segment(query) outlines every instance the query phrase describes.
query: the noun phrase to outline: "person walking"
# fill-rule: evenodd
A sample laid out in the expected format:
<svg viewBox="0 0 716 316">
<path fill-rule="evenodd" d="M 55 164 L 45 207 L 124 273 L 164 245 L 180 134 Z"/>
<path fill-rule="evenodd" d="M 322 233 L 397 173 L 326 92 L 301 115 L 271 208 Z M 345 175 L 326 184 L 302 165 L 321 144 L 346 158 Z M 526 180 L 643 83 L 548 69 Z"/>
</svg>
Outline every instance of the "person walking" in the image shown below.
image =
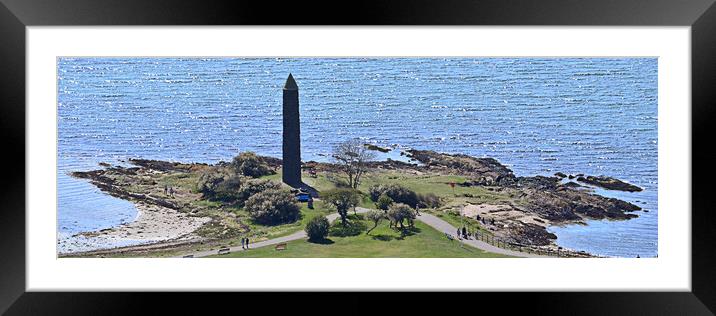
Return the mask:
<svg viewBox="0 0 716 316">
<path fill-rule="evenodd" d="M 248 236 L 245 240 L 246 248 L 247 249 L 249 249 L 249 240 Z"/>
<path fill-rule="evenodd" d="M 166 184 L 164 187 L 164 194 L 167 195 L 168 195 L 168 187 Z"/>
<path fill-rule="evenodd" d="M 245 249 L 245 239 L 243 236 L 241 239 L 241 243 L 242 249 Z"/>
<path fill-rule="evenodd" d="M 465 226 L 463 226 L 462 229 L 463 238 L 467 239 L 467 230 Z"/>
<path fill-rule="evenodd" d="M 457 232 L 457 238 L 460 239 L 461 239 L 460 227 L 459 229 L 458 227 Z"/>
</svg>

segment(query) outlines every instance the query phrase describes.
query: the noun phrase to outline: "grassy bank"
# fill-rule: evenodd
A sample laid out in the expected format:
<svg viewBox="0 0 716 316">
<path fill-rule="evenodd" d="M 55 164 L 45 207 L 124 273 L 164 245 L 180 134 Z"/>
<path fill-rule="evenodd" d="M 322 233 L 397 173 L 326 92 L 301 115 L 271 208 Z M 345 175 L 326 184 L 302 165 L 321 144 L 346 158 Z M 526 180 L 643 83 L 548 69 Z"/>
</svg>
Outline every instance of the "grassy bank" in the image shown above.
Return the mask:
<svg viewBox="0 0 716 316">
<path fill-rule="evenodd" d="M 222 255 L 212 256 L 220 258 L 375 258 L 481 258 L 506 257 L 501 255 L 490 253 L 447 239 L 444 234 L 419 221 L 415 222 L 415 228 L 404 235 L 388 226 L 388 222 L 384 221 L 369 234 L 364 231 L 354 236 L 341 237 L 329 236 L 326 241 L 316 243 L 305 240 L 296 240 L 287 243 L 286 250 L 275 250 L 274 246 L 270 246 Z M 374 225 L 370 222 L 365 220 L 362 224 L 369 228 Z"/>
</svg>

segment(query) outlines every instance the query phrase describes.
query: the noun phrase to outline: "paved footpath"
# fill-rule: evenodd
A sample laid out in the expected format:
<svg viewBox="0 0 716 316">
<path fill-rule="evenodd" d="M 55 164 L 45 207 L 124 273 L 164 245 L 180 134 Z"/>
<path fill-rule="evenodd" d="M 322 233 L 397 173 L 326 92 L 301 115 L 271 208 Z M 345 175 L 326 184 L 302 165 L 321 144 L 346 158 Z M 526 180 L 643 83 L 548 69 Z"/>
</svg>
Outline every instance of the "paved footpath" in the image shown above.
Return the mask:
<svg viewBox="0 0 716 316">
<path fill-rule="evenodd" d="M 283 243 L 290 241 L 302 239 L 308 237 L 304 230 L 301 230 L 292 234 L 281 237 L 276 238 L 253 243 L 250 241 L 249 247 L 253 249 Z M 214 249 L 216 250 L 202 251 L 197 252 L 189 254 L 195 258 L 204 257 L 218 254 L 218 249 Z M 339 217 L 339 213 L 333 213 L 326 216 L 329 222 L 333 222 L 335 220 Z M 229 247 L 229 252 L 237 252 L 244 251 L 244 249 L 239 246 Z M 356 213 L 365 213 L 370 209 L 360 208 L 356 208 Z"/>
<path fill-rule="evenodd" d="M 479 240 L 469 239 L 456 239 L 463 243 L 488 252 L 517 257 L 542 258 L 546 258 L 549 256 L 543 256 L 510 250 L 497 247 Z M 417 219 L 441 232 L 453 236 L 458 229 L 447 222 L 431 214 L 425 213 L 421 213 Z M 289 235 L 250 244 L 250 248 L 258 248 L 306 238 L 306 232 L 302 230 Z M 210 250 L 192 253 L 193 257 L 204 257 L 218 254 L 218 250 Z M 333 213 L 326 216 L 330 223 L 339 217 L 338 213 Z M 229 247 L 229 252 L 233 252 L 246 251 L 239 246 Z M 366 208 L 356 207 L 356 213 L 364 213 L 370 211 Z"/>
<path fill-rule="evenodd" d="M 463 243 L 488 252 L 500 254 L 517 257 L 526 257 L 533 258 L 546 257 L 548 256 L 543 256 L 521 252 L 500 248 L 479 240 L 471 239 L 456 239 Z M 439 231 L 452 236 L 456 237 L 457 228 L 445 221 L 431 214 L 425 213 L 421 213 L 417 218 L 417 219 Z"/>
</svg>

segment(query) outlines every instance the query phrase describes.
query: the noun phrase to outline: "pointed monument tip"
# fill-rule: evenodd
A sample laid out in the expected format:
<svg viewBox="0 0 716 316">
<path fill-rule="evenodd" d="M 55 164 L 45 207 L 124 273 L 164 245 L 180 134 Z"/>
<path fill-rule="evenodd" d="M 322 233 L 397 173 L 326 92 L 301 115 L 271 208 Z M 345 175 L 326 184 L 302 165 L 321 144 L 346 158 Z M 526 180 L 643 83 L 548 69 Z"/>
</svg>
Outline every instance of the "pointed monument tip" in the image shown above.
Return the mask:
<svg viewBox="0 0 716 316">
<path fill-rule="evenodd" d="M 297 84 L 296 83 L 291 73 L 289 73 L 289 75 L 286 81 L 284 88 L 284 90 L 298 90 Z"/>
</svg>

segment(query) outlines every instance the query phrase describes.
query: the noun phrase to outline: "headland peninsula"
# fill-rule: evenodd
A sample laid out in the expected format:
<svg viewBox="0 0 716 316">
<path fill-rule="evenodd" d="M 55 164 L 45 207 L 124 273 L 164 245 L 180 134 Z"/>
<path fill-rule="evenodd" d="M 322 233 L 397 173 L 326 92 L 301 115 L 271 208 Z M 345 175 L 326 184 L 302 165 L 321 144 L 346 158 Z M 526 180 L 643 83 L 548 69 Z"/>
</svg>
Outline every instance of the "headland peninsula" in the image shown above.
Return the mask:
<svg viewBox="0 0 716 316">
<path fill-rule="evenodd" d="M 378 153 L 400 151 L 401 160 L 390 159 L 365 161 L 359 183 L 352 185 L 344 164 L 309 161 L 301 164 L 302 181 L 309 190 L 298 190 L 282 182 L 282 159 L 245 152 L 230 161 L 213 164 L 130 159 L 131 167 L 101 163 L 101 169 L 71 173 L 73 177 L 85 179 L 109 195 L 135 203 L 140 213 L 136 221 L 97 231 L 80 233 L 86 237 L 144 239 L 152 241 L 140 245 L 61 254 L 68 257 L 172 257 L 217 251 L 238 245 L 244 237 L 255 243 L 281 238 L 302 232 L 312 219 L 335 213 L 335 206 L 323 200 L 323 194 L 350 187 L 358 198 L 345 219 L 350 225 L 341 225 L 340 218 L 333 219 L 325 240 L 341 240 L 337 242 L 314 243 L 317 249 L 302 249 L 302 245 L 311 243 L 304 238 L 289 242 L 289 251 L 279 251 L 270 246 L 262 252 L 254 249 L 256 256 L 320 257 L 324 256 L 369 257 L 490 257 L 493 253 L 466 245 L 454 246 L 454 239 L 461 239 L 460 232 L 448 234 L 420 222 L 420 214 L 429 214 L 457 228 L 465 227 L 470 237 L 510 251 L 564 257 L 591 257 L 587 252 L 559 247 L 555 242 L 557 237 L 546 229 L 552 225 L 584 224 L 586 220 L 630 220 L 641 207 L 625 201 L 596 194 L 594 188 L 599 187 L 610 190 L 637 191 L 641 188 L 611 177 L 557 172 L 554 176 L 519 176 L 496 159 L 415 149 L 402 150 L 362 144 L 367 151 Z M 286 196 L 311 195 L 310 202 L 302 202 L 298 199 L 286 203 L 296 205 L 296 214 L 271 220 L 248 211 L 247 205 L 253 196 L 266 191 L 284 192 Z M 399 225 L 386 215 L 383 221 L 370 221 L 362 210 L 389 210 L 385 203 L 406 205 L 418 213 L 416 225 L 408 218 L 408 226 Z M 429 254 L 419 249 L 432 242 L 437 246 Z M 399 248 L 404 244 L 410 250 L 404 253 L 381 248 Z M 407 241 L 426 237 L 414 246 Z M 250 256 L 250 251 L 235 256 Z M 386 244 L 384 239 L 395 241 Z"/>
</svg>

